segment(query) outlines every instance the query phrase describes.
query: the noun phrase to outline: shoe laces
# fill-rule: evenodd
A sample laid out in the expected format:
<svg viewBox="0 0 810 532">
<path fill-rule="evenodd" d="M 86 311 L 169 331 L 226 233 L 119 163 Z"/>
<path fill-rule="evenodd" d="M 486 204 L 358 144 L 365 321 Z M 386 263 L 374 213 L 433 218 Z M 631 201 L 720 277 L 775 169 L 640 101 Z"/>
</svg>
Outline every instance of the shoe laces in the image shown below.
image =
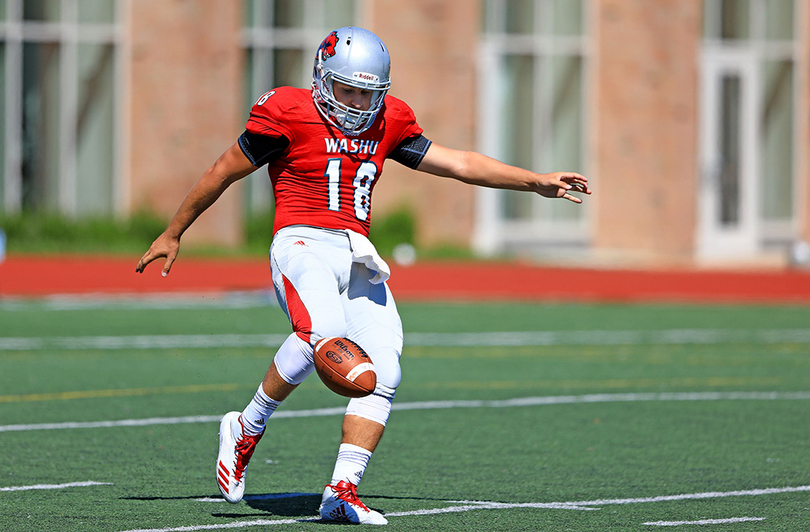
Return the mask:
<svg viewBox="0 0 810 532">
<path fill-rule="evenodd" d="M 337 493 L 337 497 L 351 504 L 356 505 L 367 511 L 370 511 L 358 497 L 356 491 L 358 486 L 346 481 L 341 481 L 336 485 L 331 486 Z"/>
<path fill-rule="evenodd" d="M 234 476 L 237 481 L 241 481 L 257 444 L 261 438 L 264 432 L 252 436 L 244 434 L 244 427 L 242 427 L 242 434 L 236 443 L 235 449 L 237 458 L 234 472 Z M 239 420 L 241 426 L 241 417 Z"/>
</svg>

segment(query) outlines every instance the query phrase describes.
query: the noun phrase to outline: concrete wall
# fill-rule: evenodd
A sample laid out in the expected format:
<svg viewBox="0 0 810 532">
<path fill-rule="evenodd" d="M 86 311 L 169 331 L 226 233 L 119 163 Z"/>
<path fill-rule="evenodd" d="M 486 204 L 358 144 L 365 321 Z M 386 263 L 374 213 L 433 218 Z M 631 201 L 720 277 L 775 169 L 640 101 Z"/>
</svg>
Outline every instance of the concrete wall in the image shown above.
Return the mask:
<svg viewBox="0 0 810 532">
<path fill-rule="evenodd" d="M 593 198 L 596 208 L 593 228 L 595 252 L 605 254 L 625 254 L 633 260 L 689 258 L 693 252 L 695 243 L 697 180 L 697 152 L 698 56 L 701 37 L 701 1 L 597 0 L 594 4 L 594 79 L 596 95 L 593 117 L 595 166 L 598 177 Z"/>
<path fill-rule="evenodd" d="M 129 178 L 131 210 L 147 208 L 166 216 L 173 214 L 189 189 L 218 156 L 234 142 L 241 131 L 242 97 L 241 3 L 230 0 L 137 0 L 127 3 L 130 12 L 123 17 L 128 24 L 130 70 L 128 74 L 130 101 L 128 112 Z M 242 237 L 240 185 L 236 184 L 195 223 L 184 238 L 185 242 L 237 243 Z"/>
</svg>

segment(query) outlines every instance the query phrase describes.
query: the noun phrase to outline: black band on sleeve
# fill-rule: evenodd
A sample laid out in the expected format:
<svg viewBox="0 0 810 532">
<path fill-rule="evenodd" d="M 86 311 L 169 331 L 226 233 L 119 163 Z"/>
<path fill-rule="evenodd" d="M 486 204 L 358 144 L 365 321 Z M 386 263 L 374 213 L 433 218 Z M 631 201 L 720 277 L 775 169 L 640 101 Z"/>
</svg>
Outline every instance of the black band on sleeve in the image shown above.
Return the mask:
<svg viewBox="0 0 810 532">
<path fill-rule="evenodd" d="M 242 151 L 254 166 L 260 167 L 274 160 L 283 154 L 289 145 L 289 141 L 285 136 L 277 137 L 272 137 L 265 135 L 257 134 L 246 130 L 238 139 L 238 143 Z"/>
<path fill-rule="evenodd" d="M 414 169 L 418 167 L 432 142 L 420 134 L 420 135 L 406 139 L 397 146 L 387 157 L 402 164 L 407 167 Z"/>
</svg>

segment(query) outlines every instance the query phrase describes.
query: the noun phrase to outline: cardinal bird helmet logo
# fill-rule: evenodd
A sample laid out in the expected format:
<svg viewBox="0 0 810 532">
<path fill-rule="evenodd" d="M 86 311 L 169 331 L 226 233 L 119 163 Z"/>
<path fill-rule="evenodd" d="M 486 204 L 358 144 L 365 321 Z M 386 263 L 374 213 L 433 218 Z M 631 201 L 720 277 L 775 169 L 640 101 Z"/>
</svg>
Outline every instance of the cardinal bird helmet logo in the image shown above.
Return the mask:
<svg viewBox="0 0 810 532">
<path fill-rule="evenodd" d="M 337 31 L 333 31 L 327 36 L 321 44 L 318 50 L 319 55 L 322 61 L 335 55 L 336 51 L 336 46 L 339 40 L 337 33 Z"/>
</svg>

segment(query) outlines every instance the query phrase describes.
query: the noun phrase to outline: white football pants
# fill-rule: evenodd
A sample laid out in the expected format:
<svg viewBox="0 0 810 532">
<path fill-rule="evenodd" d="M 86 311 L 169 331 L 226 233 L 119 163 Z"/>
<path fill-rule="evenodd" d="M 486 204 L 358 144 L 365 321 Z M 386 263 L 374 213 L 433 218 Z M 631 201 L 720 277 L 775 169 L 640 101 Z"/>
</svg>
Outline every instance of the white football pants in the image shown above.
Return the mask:
<svg viewBox="0 0 810 532">
<path fill-rule="evenodd" d="M 369 280 L 376 274 L 363 264 L 353 262 L 351 246 L 347 232 L 306 226 L 292 226 L 281 229 L 275 234 L 270 251 L 272 277 L 278 301 L 290 320 L 294 333 L 276 355 L 274 362 L 281 376 L 291 384 L 300 384 L 313 370 L 313 347 L 320 339 L 328 337 L 346 337 L 360 345 L 371 356 L 377 375 L 377 389 L 373 395 L 391 401 L 401 378 L 399 360 L 403 343 L 402 325 L 391 292 L 386 283 L 372 284 Z"/>
</svg>

